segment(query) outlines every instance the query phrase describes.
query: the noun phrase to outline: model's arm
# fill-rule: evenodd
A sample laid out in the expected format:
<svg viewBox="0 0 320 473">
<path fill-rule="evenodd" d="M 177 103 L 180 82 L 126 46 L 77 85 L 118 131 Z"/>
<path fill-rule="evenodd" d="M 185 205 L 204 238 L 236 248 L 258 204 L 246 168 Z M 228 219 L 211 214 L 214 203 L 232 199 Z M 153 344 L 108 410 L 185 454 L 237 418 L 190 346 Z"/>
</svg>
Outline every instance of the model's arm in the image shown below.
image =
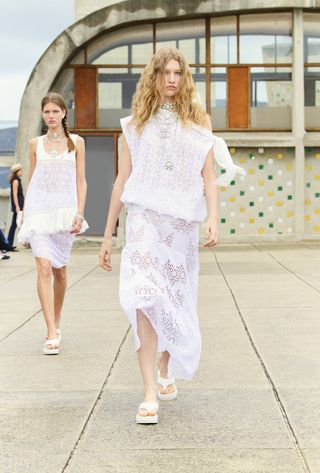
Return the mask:
<svg viewBox="0 0 320 473">
<path fill-rule="evenodd" d="M 104 238 L 99 253 L 99 263 L 102 268 L 108 271 L 112 270 L 111 262 L 112 242 L 112 235 L 124 203 L 119 201 L 124 189 L 124 185 L 131 173 L 131 157 L 128 145 L 123 133 L 122 138 L 122 143 L 120 161 L 118 174 L 114 184 L 111 196 L 107 221 L 104 234 Z"/>
<path fill-rule="evenodd" d="M 20 212 L 21 208 L 20 210 L 18 199 L 18 186 L 19 184 L 17 179 L 14 179 L 13 183 L 12 184 L 12 189 L 13 199 L 16 211 L 16 213 Z"/>
<path fill-rule="evenodd" d="M 36 164 L 36 152 L 37 138 L 34 138 L 30 140 L 29 147 L 29 174 L 26 195 L 27 196 L 28 189 Z M 20 214 L 22 217 L 19 226 L 21 226 L 23 222 L 23 214 L 24 213 Z"/>
<path fill-rule="evenodd" d="M 214 245 L 218 242 L 218 212 L 217 208 L 218 198 L 217 192 L 216 177 L 213 164 L 214 157 L 213 156 L 213 150 L 211 149 L 208 154 L 206 158 L 204 166 L 202 170 L 202 174 L 204 182 L 205 191 L 205 195 L 207 203 L 208 211 L 208 217 L 206 223 L 205 235 L 207 242 L 202 246 L 206 247 L 210 247 Z M 212 133 L 212 127 L 210 118 L 208 117 L 207 127 Z"/>
<path fill-rule="evenodd" d="M 84 211 L 86 199 L 87 190 L 87 186 L 85 174 L 85 143 L 82 137 L 78 136 L 76 142 L 76 177 L 77 197 L 78 203 L 77 214 L 74 219 L 71 231 L 71 233 L 76 234 L 80 232 L 83 220 Z"/>
<path fill-rule="evenodd" d="M 30 140 L 29 147 L 29 176 L 27 188 L 28 188 L 36 165 L 36 152 L 37 138 L 34 138 Z"/>
</svg>

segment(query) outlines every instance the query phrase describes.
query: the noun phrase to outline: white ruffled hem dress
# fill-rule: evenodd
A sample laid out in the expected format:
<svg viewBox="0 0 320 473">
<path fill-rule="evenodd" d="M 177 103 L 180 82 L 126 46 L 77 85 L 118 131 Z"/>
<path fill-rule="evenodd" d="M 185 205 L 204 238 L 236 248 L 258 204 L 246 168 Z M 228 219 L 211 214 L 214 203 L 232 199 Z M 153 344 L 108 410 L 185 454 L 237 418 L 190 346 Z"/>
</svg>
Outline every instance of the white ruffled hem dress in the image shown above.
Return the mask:
<svg viewBox="0 0 320 473">
<path fill-rule="evenodd" d="M 157 335 L 159 352 L 169 351 L 170 355 L 167 375 L 185 379 L 192 379 L 198 367 L 201 353 L 201 337 L 197 312 L 198 282 L 199 267 L 198 254 L 199 224 L 205 217 L 206 213 L 203 182 L 201 172 L 208 153 L 213 146 L 217 162 L 226 169 L 225 175 L 219 177 L 218 185 L 228 185 L 237 173 L 245 174 L 243 170 L 234 165 L 224 141 L 202 128 L 193 126 L 188 128 L 182 127 L 179 121 L 166 135 L 172 149 L 172 156 L 165 156 L 155 119 L 150 120 L 140 136 L 131 123 L 132 117 L 126 117 L 120 121 L 131 153 L 132 171 L 126 183 L 121 199 L 127 208 L 126 233 L 126 243 L 121 255 L 120 278 L 120 303 L 132 326 L 136 349 L 140 349 L 140 342 L 137 330 L 137 310 L 141 310 L 151 323 Z"/>
<path fill-rule="evenodd" d="M 76 150 L 70 152 L 66 151 L 60 155 L 52 156 L 45 151 L 44 144 L 44 135 L 37 138 L 36 160 L 36 166 L 29 185 L 26 197 L 23 215 L 23 223 L 18 234 L 18 241 L 24 245 L 30 244 L 34 257 L 42 257 L 50 260 L 54 268 L 60 268 L 68 264 L 71 250 L 74 239 L 74 235 L 70 233 L 73 221 L 77 211 L 76 169 Z M 87 223 L 84 219 L 80 234 L 89 228 Z M 75 144 L 77 135 L 70 135 Z"/>
</svg>

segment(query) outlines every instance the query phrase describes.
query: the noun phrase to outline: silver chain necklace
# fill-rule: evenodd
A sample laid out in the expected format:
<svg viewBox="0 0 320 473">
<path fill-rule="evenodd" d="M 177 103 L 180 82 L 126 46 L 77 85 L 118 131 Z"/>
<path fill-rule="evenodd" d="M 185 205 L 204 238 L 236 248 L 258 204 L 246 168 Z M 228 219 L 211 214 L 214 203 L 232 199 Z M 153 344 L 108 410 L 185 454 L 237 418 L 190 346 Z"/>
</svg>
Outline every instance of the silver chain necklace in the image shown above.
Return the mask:
<svg viewBox="0 0 320 473">
<path fill-rule="evenodd" d="M 178 120 L 178 115 L 173 112 L 167 117 L 162 114 L 158 112 L 155 115 L 156 123 L 159 129 L 160 141 L 161 145 L 161 149 L 164 159 L 164 168 L 169 171 L 174 170 L 175 164 L 172 158 L 172 148 L 174 148 L 176 136 L 176 132 Z M 174 133 L 171 132 L 174 130 Z"/>
</svg>

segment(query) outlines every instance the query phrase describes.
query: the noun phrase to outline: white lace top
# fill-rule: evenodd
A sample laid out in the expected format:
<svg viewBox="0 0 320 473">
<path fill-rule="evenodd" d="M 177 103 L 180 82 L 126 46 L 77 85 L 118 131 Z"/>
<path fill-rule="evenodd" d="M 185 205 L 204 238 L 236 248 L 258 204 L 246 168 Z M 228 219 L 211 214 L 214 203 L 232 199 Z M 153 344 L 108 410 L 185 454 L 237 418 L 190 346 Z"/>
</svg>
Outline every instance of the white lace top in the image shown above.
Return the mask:
<svg viewBox="0 0 320 473">
<path fill-rule="evenodd" d="M 54 234 L 62 232 L 71 230 L 73 220 L 77 212 L 76 164 L 76 154 L 75 150 L 69 152 L 67 150 L 61 154 L 54 157 L 50 156 L 45 150 L 44 145 L 44 136 L 40 136 L 37 140 L 36 157 L 37 159 L 35 168 L 28 188 L 24 207 L 23 218 L 23 222 L 18 235 L 18 242 L 25 243 L 29 241 L 30 236 L 37 234 Z M 81 233 L 88 229 L 88 223 L 84 221 L 81 229 Z M 77 135 L 70 135 L 75 144 Z"/>
<path fill-rule="evenodd" d="M 189 127 L 183 126 L 179 120 L 171 126 L 169 131 L 165 135 L 160 136 L 159 122 L 155 116 L 148 122 L 141 134 L 137 133 L 133 124 L 131 125 L 132 115 L 121 119 L 121 125 L 129 147 L 132 163 L 132 171 L 126 183 L 121 199 L 122 203 L 134 203 L 167 215 L 191 221 L 201 221 L 205 219 L 207 213 L 204 192 L 204 184 L 201 172 L 208 153 L 213 146 L 215 160 L 227 171 L 216 180 L 218 185 L 227 186 L 237 173 L 245 174 L 244 170 L 234 165 L 224 140 L 213 135 L 206 128 L 194 125 Z M 167 155 L 170 149 L 170 156 Z"/>
</svg>

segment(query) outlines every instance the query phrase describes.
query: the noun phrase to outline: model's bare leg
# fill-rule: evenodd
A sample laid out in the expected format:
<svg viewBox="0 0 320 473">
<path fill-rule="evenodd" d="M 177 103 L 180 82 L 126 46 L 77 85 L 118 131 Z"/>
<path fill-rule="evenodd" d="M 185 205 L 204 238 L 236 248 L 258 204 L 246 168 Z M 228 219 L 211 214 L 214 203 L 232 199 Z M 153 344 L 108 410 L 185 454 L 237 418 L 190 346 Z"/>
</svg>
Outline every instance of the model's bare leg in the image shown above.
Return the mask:
<svg viewBox="0 0 320 473">
<path fill-rule="evenodd" d="M 161 378 L 167 378 L 168 374 L 168 365 L 170 357 L 170 355 L 168 351 L 164 351 L 166 352 L 162 352 L 159 358 L 158 362 L 158 366 Z M 162 387 L 164 386 L 158 385 L 158 388 L 161 394 L 167 394 L 175 392 L 176 388 L 173 384 L 169 384 L 167 388 Z"/>
<path fill-rule="evenodd" d="M 52 283 L 52 267 L 51 263 L 48 259 L 36 257 L 36 261 L 38 274 L 37 279 L 37 288 L 40 301 L 45 320 L 47 327 L 47 335 L 48 339 L 56 339 L 56 330 L 54 318 L 54 299 Z M 53 347 L 50 344 L 48 347 L 49 348 Z"/>
<path fill-rule="evenodd" d="M 67 286 L 67 270 L 66 266 L 58 269 L 54 268 L 52 269 L 54 278 L 53 290 L 54 292 L 54 313 L 55 325 L 56 329 L 60 329 L 61 317 L 61 312 L 64 300 L 66 290 Z"/>
<path fill-rule="evenodd" d="M 157 402 L 156 393 L 156 388 L 154 378 L 155 373 L 154 373 L 156 361 L 157 349 L 157 335 L 148 318 L 143 313 L 141 310 L 137 310 L 137 330 L 140 341 L 140 349 L 137 351 L 139 363 L 144 385 L 144 402 Z M 145 415 L 145 411 L 141 410 L 138 414 Z"/>
</svg>

